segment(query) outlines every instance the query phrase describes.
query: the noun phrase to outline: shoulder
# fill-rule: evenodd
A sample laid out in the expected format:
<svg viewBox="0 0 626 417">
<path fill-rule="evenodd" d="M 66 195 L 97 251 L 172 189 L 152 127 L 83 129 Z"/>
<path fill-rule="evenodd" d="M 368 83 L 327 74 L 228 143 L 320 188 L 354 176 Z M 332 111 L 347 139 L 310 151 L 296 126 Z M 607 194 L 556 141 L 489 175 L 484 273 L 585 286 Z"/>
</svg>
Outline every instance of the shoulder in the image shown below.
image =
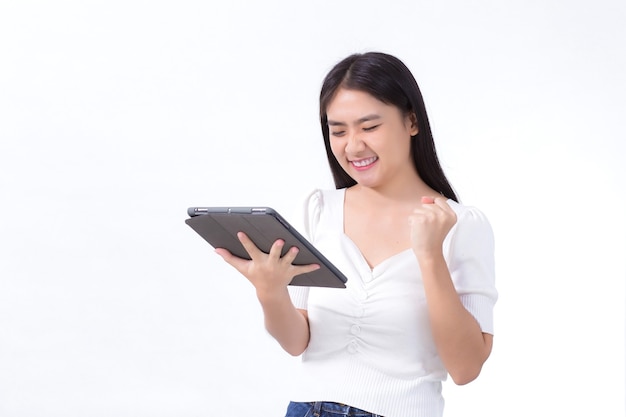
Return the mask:
<svg viewBox="0 0 626 417">
<path fill-rule="evenodd" d="M 479 209 L 477 207 L 465 205 L 457 202 L 453 200 L 447 200 L 448 205 L 452 208 L 457 216 L 457 223 L 467 223 L 482 224 L 485 226 L 489 226 L 490 224 L 488 219 L 486 215 Z"/>
<path fill-rule="evenodd" d="M 493 231 L 490 223 L 484 212 L 473 206 L 464 205 L 453 200 L 448 200 L 448 204 L 454 211 L 457 216 L 457 222 L 450 232 L 450 237 L 457 241 L 459 240 L 464 243 L 471 244 L 484 244 L 493 245 Z"/>
<path fill-rule="evenodd" d="M 305 229 L 307 236 L 311 237 L 315 236 L 319 224 L 322 218 L 333 217 L 341 211 L 343 199 L 344 189 L 313 189 L 304 200 L 304 213 Z"/>
<path fill-rule="evenodd" d="M 306 196 L 305 201 L 305 208 L 307 212 L 312 213 L 322 210 L 325 207 L 333 204 L 337 202 L 342 202 L 345 191 L 345 189 L 315 189 Z"/>
<path fill-rule="evenodd" d="M 343 196 L 346 189 L 322 189 L 316 188 L 309 192 L 307 196 L 308 199 L 323 199 L 324 197 L 333 198 L 340 195 Z"/>
</svg>

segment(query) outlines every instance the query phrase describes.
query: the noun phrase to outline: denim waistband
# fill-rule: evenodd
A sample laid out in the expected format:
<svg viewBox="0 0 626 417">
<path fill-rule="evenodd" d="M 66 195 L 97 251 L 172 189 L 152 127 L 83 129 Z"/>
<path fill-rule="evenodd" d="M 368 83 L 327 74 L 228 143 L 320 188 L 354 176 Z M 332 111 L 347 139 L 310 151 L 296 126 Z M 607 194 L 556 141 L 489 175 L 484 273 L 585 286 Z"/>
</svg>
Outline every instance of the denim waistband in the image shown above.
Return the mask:
<svg viewBox="0 0 626 417">
<path fill-rule="evenodd" d="M 332 402 L 314 402 L 310 404 L 313 406 L 313 415 L 316 417 L 320 416 L 323 412 L 328 413 L 332 413 L 333 415 L 351 417 L 382 417 L 382 416 L 360 409 L 348 405 Z"/>
</svg>

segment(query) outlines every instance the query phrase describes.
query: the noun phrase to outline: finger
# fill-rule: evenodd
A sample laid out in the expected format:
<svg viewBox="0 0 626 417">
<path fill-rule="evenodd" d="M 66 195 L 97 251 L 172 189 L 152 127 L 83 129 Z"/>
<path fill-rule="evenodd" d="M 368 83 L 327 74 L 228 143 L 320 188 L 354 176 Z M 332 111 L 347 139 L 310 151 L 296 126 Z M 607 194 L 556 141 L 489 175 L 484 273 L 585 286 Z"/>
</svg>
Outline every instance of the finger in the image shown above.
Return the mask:
<svg viewBox="0 0 626 417">
<path fill-rule="evenodd" d="M 248 254 L 252 259 L 258 258 L 262 253 L 262 252 L 252 241 L 244 232 L 237 232 L 237 236 L 242 245 Z"/>
<path fill-rule="evenodd" d="M 303 274 L 313 272 L 320 269 L 321 268 L 319 264 L 308 264 L 310 265 L 294 266 L 294 272 L 295 270 L 294 276 Z"/>
<path fill-rule="evenodd" d="M 282 252 L 284 245 L 284 240 L 280 239 L 277 239 L 272 245 L 269 252 L 269 257 L 274 260 L 277 261 L 281 258 Z"/>
<path fill-rule="evenodd" d="M 443 215 L 453 224 L 457 222 L 457 216 L 454 210 L 450 205 L 447 198 L 440 197 L 435 199 L 435 204 L 440 210 Z"/>
<path fill-rule="evenodd" d="M 440 207 L 446 212 L 450 214 L 455 214 L 454 210 L 452 208 L 448 202 L 448 198 L 436 198 L 435 200 L 435 204 Z"/>
<path fill-rule="evenodd" d="M 287 264 L 292 264 L 296 257 L 299 252 L 299 247 L 298 249 L 295 245 L 288 250 L 282 258 L 283 262 Z"/>
</svg>

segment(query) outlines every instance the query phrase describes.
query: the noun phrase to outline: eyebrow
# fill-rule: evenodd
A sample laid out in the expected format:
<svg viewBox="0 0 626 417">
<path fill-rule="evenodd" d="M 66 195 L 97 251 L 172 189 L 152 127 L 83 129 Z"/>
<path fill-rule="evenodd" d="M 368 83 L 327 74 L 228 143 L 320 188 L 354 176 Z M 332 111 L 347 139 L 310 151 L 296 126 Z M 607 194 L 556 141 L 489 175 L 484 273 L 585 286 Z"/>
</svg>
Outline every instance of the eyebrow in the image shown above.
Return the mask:
<svg viewBox="0 0 626 417">
<path fill-rule="evenodd" d="M 356 121 L 357 123 L 358 124 L 369 121 L 376 120 L 381 118 L 381 116 L 377 114 L 371 114 L 360 118 Z M 335 121 L 328 119 L 327 124 L 330 126 L 347 126 L 347 123 L 338 121 Z"/>
</svg>

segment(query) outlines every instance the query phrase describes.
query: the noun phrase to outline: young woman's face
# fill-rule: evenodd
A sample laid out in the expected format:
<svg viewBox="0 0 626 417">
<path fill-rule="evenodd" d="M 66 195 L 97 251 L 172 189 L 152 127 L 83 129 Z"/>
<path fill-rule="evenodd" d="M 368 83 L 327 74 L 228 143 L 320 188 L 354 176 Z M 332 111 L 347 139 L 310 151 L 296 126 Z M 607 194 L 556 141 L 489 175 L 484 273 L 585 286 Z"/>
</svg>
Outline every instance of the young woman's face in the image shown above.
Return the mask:
<svg viewBox="0 0 626 417">
<path fill-rule="evenodd" d="M 327 114 L 331 149 L 335 157 L 344 170 L 359 184 L 373 188 L 383 187 L 397 181 L 405 180 L 409 176 L 415 177 L 416 173 L 410 154 L 411 136 L 418 133 L 417 126 L 409 116 L 405 116 L 397 107 L 383 103 L 367 93 L 357 90 L 339 89 L 327 107 Z"/>
</svg>

